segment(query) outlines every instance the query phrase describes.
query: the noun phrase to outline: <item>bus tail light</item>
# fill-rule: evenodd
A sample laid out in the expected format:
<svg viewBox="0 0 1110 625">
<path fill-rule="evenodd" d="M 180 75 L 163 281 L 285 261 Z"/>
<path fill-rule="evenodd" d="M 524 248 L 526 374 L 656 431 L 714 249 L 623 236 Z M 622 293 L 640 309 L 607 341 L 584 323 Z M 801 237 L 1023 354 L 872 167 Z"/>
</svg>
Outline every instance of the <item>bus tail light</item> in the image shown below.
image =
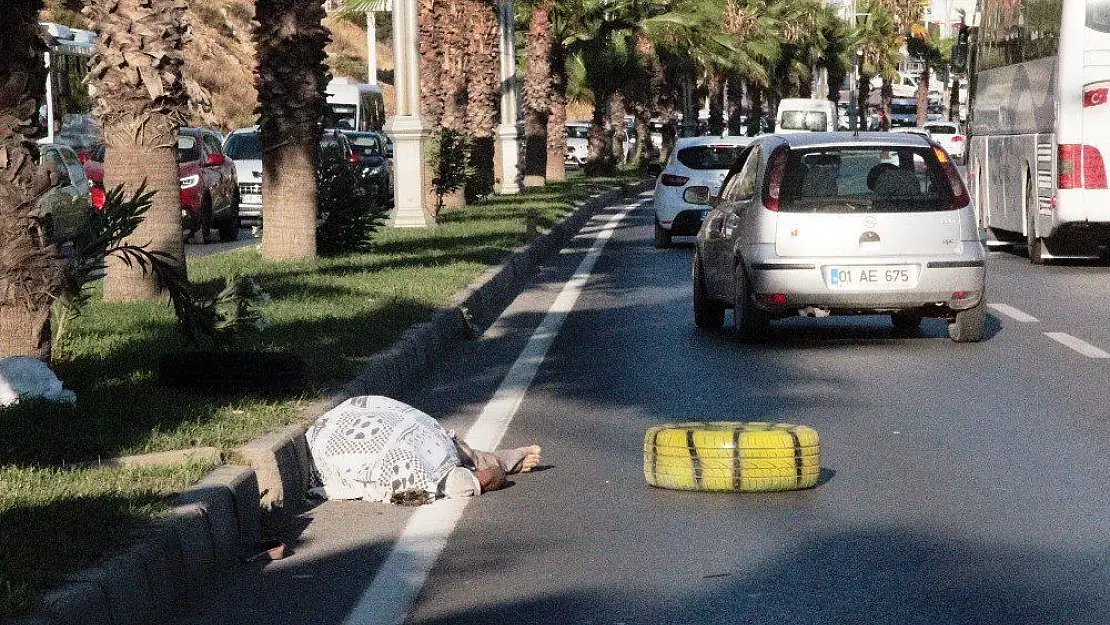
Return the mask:
<svg viewBox="0 0 1110 625">
<path fill-rule="evenodd" d="M 1058 189 L 1103 189 L 1107 188 L 1106 174 L 1103 159 L 1098 149 L 1093 146 L 1082 144 L 1060 144 L 1058 148 Z"/>
<path fill-rule="evenodd" d="M 958 171 L 946 152 L 940 146 L 934 146 L 933 151 L 947 178 L 952 191 L 954 209 L 960 209 L 966 207 L 970 204 L 970 196 L 966 188 Z"/>
<path fill-rule="evenodd" d="M 685 185 L 689 181 L 689 177 L 666 173 L 661 175 L 661 181 L 664 186 L 671 186 L 673 187 Z"/>
<path fill-rule="evenodd" d="M 954 135 L 950 140 L 954 143 L 964 142 L 964 136 L 962 135 Z"/>
<path fill-rule="evenodd" d="M 772 154 L 768 167 L 767 182 L 765 183 L 762 201 L 763 205 L 769 210 L 778 212 L 779 208 L 781 189 L 786 167 L 788 149 L 784 148 L 780 148 Z"/>
</svg>

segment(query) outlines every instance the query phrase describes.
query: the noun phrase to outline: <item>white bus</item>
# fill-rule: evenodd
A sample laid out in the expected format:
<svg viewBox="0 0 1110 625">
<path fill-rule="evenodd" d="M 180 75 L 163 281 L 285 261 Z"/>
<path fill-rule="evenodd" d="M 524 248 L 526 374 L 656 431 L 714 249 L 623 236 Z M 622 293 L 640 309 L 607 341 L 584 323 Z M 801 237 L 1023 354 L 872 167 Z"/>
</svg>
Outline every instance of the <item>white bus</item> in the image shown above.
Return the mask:
<svg viewBox="0 0 1110 625">
<path fill-rule="evenodd" d="M 1110 157 L 1110 103 L 1107 98 L 1110 83 L 1110 0 L 980 0 L 970 39 L 969 71 L 971 96 L 967 161 L 969 183 L 976 202 L 980 224 L 1000 241 L 1027 242 L 1031 263 L 1040 264 L 1055 257 L 1094 257 L 1110 242 L 1110 192 L 1107 188 L 1105 160 Z"/>
<path fill-rule="evenodd" d="M 385 121 L 384 101 L 380 87 L 367 83 L 353 83 L 344 78 L 335 78 L 329 82 L 326 89 L 330 118 L 328 122 L 329 127 L 341 130 L 366 131 L 381 131 Z"/>
<path fill-rule="evenodd" d="M 87 148 L 99 141 L 99 130 L 91 114 L 92 102 L 86 79 L 96 37 L 95 33 L 51 23 L 41 23 L 48 49 L 44 61 L 48 70 L 46 89 L 46 98 L 43 109 L 40 113 L 45 133 L 39 140 L 44 143 L 62 142 L 79 150 Z"/>
</svg>

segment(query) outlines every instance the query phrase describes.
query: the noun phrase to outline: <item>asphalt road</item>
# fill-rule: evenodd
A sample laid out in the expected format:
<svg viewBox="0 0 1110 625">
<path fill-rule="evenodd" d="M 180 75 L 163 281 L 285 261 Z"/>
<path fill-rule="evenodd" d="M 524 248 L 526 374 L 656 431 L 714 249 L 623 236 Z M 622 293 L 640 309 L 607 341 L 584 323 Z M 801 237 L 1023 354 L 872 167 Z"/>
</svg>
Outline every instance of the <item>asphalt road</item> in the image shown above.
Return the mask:
<svg viewBox="0 0 1110 625">
<path fill-rule="evenodd" d="M 771 342 L 754 346 L 693 328 L 690 306 L 690 248 L 652 249 L 650 205 L 621 220 L 520 403 L 501 446 L 538 442 L 546 450 L 543 470 L 516 479 L 512 487 L 471 500 L 462 512 L 441 503 L 418 510 L 360 502 L 326 502 L 304 515 L 291 535 L 295 554 L 277 563 L 245 566 L 196 610 L 187 623 L 387 623 L 407 614 L 407 623 L 554 623 L 937 624 L 1106 624 L 1110 619 L 1110 503 L 1106 394 L 1110 356 L 1106 266 L 1032 267 L 1020 253 L 992 251 L 987 265 L 991 308 L 986 341 L 979 344 L 952 344 L 942 323 L 927 319 L 918 335 L 896 338 L 886 317 L 798 319 L 775 323 Z M 701 494 L 646 487 L 642 472 L 644 430 L 659 421 L 779 420 L 810 425 L 821 433 L 822 482 L 812 490 L 773 494 Z M 591 244 L 587 239 L 564 252 L 483 338 L 464 347 L 409 401 L 463 433 L 475 422 Z M 424 578 L 422 540 L 394 543 L 414 514 L 449 519 L 458 512 L 458 523 L 445 522 L 443 551 Z M 401 568 L 367 590 L 390 550 Z M 421 589 L 412 606 L 397 607 L 399 582 Z"/>
</svg>

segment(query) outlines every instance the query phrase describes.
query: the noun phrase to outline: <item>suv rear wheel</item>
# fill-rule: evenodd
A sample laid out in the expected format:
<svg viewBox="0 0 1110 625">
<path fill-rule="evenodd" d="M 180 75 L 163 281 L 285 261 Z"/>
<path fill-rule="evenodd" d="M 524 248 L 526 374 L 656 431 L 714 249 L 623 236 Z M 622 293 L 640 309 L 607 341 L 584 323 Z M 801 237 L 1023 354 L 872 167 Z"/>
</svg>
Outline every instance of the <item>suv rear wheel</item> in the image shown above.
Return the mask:
<svg viewBox="0 0 1110 625">
<path fill-rule="evenodd" d="M 218 227 L 218 232 L 220 241 L 225 242 L 235 241 L 238 237 L 240 227 L 239 204 L 239 197 L 237 192 L 232 203 L 228 210 L 228 216 L 220 221 Z"/>
</svg>

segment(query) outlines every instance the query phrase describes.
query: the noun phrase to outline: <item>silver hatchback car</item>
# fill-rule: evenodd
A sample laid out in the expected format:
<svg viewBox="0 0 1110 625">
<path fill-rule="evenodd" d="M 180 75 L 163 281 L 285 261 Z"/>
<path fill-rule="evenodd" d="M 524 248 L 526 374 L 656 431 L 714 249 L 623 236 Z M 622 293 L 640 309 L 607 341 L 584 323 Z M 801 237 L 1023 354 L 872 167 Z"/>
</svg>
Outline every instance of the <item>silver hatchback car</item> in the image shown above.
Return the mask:
<svg viewBox="0 0 1110 625">
<path fill-rule="evenodd" d="M 770 320 L 799 315 L 823 317 L 833 314 L 889 314 L 897 331 L 915 331 L 924 316 L 947 319 L 950 338 L 958 342 L 981 341 L 985 322 L 985 250 L 979 236 L 969 194 L 946 152 L 924 137 L 906 133 L 836 133 L 768 135 L 755 140 L 737 159 L 698 234 L 693 259 L 693 305 L 696 325 L 707 329 L 723 326 L 725 310 L 732 307 L 737 335 L 744 340 L 758 339 Z"/>
</svg>

